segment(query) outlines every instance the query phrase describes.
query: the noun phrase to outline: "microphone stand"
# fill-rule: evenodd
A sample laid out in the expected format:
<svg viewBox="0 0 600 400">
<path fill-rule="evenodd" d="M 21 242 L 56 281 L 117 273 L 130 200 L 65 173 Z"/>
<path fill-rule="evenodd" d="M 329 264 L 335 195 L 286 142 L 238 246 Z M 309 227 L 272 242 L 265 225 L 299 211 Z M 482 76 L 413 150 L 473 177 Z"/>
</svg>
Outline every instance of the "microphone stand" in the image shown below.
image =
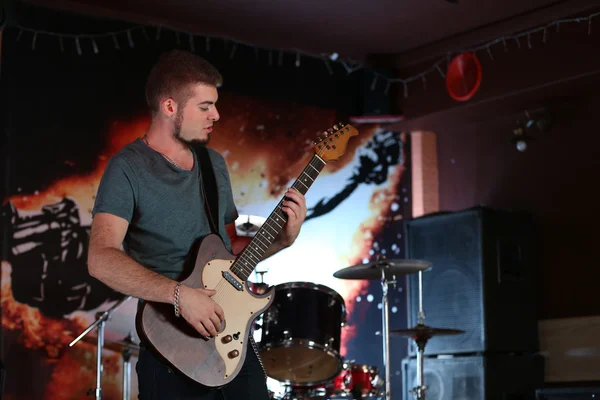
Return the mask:
<svg viewBox="0 0 600 400">
<path fill-rule="evenodd" d="M 126 296 L 109 309 L 103 312 L 98 312 L 96 315 L 96 321 L 87 328 L 76 338 L 69 344 L 69 348 L 73 346 L 88 333 L 98 325 L 97 344 L 97 359 L 96 365 L 97 369 L 96 374 L 96 388 L 88 390 L 88 395 L 90 395 L 92 391 L 95 393 L 95 400 L 102 400 L 102 389 L 101 385 L 102 369 L 102 351 L 104 344 L 104 330 L 106 321 L 108 320 L 111 314 L 125 302 L 132 298 L 132 296 Z"/>
</svg>

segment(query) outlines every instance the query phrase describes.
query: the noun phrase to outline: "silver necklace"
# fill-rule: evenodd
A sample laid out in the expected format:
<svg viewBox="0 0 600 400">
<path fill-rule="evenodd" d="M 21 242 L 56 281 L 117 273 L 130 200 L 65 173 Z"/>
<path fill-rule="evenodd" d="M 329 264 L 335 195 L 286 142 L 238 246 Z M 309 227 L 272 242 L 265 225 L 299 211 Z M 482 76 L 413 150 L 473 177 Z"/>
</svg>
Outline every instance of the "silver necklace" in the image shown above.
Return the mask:
<svg viewBox="0 0 600 400">
<path fill-rule="evenodd" d="M 144 135 L 142 139 L 146 144 L 148 146 L 159 153 L 160 154 L 169 162 L 178 168 L 184 170 L 188 170 L 182 167 L 169 157 L 165 154 L 159 151 L 152 146 L 149 142 L 146 135 Z"/>
</svg>

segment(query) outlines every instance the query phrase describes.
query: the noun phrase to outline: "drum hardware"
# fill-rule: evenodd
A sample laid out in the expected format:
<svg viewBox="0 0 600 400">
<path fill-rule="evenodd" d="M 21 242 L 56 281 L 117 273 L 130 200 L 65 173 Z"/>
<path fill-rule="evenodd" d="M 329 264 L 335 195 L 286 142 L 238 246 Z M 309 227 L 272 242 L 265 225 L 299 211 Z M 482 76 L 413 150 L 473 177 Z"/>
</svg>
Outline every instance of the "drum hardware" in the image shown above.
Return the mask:
<svg viewBox="0 0 600 400">
<path fill-rule="evenodd" d="M 123 386 L 122 391 L 124 400 L 129 400 L 131 395 L 130 393 L 131 383 L 131 365 L 130 358 L 133 353 L 132 350 L 137 348 L 137 353 L 139 356 L 139 346 L 134 343 L 133 338 L 130 332 L 124 340 L 125 344 L 124 349 L 122 353 L 123 361 Z"/>
<path fill-rule="evenodd" d="M 131 356 L 139 357 L 139 353 L 140 347 L 133 339 L 131 332 L 123 340 L 111 341 L 105 341 L 104 344 L 103 349 L 107 349 L 115 352 L 121 354 L 123 362 L 122 369 L 123 373 L 122 392 L 124 400 L 129 400 L 131 396 L 131 364 L 130 360 Z M 95 345 L 97 339 L 88 335 L 82 338 L 82 341 L 88 343 Z"/>
<path fill-rule="evenodd" d="M 400 329 L 391 331 L 391 335 L 398 335 L 405 336 L 414 340 L 417 346 L 417 364 L 418 368 L 417 373 L 417 386 L 412 389 L 411 391 L 417 400 L 424 400 L 427 387 L 424 383 L 424 349 L 429 339 L 435 336 L 442 336 L 463 334 L 465 331 L 456 329 L 438 328 L 429 327 L 425 325 L 420 321 L 416 326 L 410 329 Z"/>
<path fill-rule="evenodd" d="M 334 277 L 342 279 L 355 279 L 380 280 L 382 288 L 382 314 L 383 348 L 383 360 L 385 371 L 385 400 L 391 400 L 391 373 L 389 363 L 390 358 L 389 339 L 389 319 L 388 284 L 395 284 L 396 277 L 414 273 L 420 273 L 431 266 L 430 262 L 422 260 L 406 260 L 402 259 L 388 260 L 383 257 L 374 262 L 351 266 L 340 270 L 334 273 Z"/>
<path fill-rule="evenodd" d="M 428 327 L 424 324 L 425 314 L 423 307 L 423 298 L 422 271 L 419 271 L 418 281 L 419 283 L 419 302 L 418 323 L 415 327 L 408 329 L 400 329 L 392 330 L 390 334 L 405 336 L 413 339 L 417 346 L 417 385 L 411 391 L 417 400 L 425 400 L 425 392 L 428 388 L 424 383 L 424 351 L 427 341 L 431 338 L 435 336 L 455 335 L 465 333 L 465 331 L 453 329 Z"/>
<path fill-rule="evenodd" d="M 109 309 L 103 312 L 98 312 L 96 315 L 96 321 L 88 327 L 77 337 L 69 344 L 69 348 L 73 346 L 86 335 L 96 327 L 98 327 L 97 338 L 97 349 L 96 372 L 96 387 L 89 390 L 88 395 L 94 393 L 96 400 L 102 400 L 102 394 L 101 380 L 102 376 L 102 350 L 104 346 L 104 330 L 106 321 L 110 318 L 111 314 L 124 303 L 132 298 L 132 296 L 126 296 Z M 124 399 L 129 399 L 124 397 Z"/>
</svg>

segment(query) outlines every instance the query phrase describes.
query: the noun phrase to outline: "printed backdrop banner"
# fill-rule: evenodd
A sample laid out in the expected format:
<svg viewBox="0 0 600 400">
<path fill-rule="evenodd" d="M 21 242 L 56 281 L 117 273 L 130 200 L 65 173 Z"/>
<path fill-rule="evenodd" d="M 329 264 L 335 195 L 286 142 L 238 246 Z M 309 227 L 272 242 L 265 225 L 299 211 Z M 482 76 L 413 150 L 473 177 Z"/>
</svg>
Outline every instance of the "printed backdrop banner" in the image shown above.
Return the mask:
<svg viewBox="0 0 600 400">
<path fill-rule="evenodd" d="M 80 56 L 71 49 L 61 53 L 54 42 L 44 44 L 41 37 L 35 49 L 12 29 L 4 32 L 2 71 L 2 101 L 4 113 L 6 145 L 5 194 L 2 206 L 3 239 L 2 276 L 2 358 L 7 370 L 4 399 L 83 399 L 95 387 L 96 365 L 96 330 L 72 347 L 67 345 L 95 320 L 96 313 L 107 309 L 124 297 L 89 276 L 86 263 L 93 200 L 108 158 L 126 144 L 143 135 L 149 124 L 143 90 L 146 74 L 162 49 L 149 45 Z M 340 353 L 344 360 L 377 368 L 383 379 L 381 324 L 381 289 L 379 281 L 343 280 L 332 277 L 336 270 L 382 257 L 403 258 L 402 220 L 410 215 L 409 148 L 406 135 L 373 125 L 361 125 L 341 159 L 328 164 L 307 194 L 309 213 L 296 244 L 259 264 L 251 280 L 275 286 L 295 282 L 317 283 L 338 292 L 345 300 L 346 324 L 341 329 Z M 306 144 L 345 117 L 334 108 L 289 98 L 228 86 L 227 82 L 255 79 L 248 71 L 258 67 L 232 61 L 223 68 L 225 81 L 218 103 L 221 119 L 214 129 L 210 146 L 223 154 L 230 170 L 235 199 L 242 222 L 258 222 L 267 217 L 312 156 Z M 122 399 L 124 339 L 129 336 L 138 341 L 134 323 L 136 300 L 130 300 L 118 308 L 106 324 L 103 379 L 104 399 Z M 405 285 L 403 281 L 390 288 L 390 328 L 406 328 Z M 406 354 L 406 340 L 392 340 L 392 370 L 394 393 L 401 393 L 400 361 Z M 136 351 L 131 358 L 131 398 L 137 398 Z M 239 225 L 234 243 L 244 245 L 247 225 Z M 301 317 L 304 324 L 324 324 L 310 313 Z M 276 394 L 283 390 L 280 384 L 270 378 L 269 387 Z M 260 345 L 264 345 L 260 328 L 254 333 Z M 256 82 L 255 88 L 267 87 L 269 82 Z M 201 54 L 212 61 L 213 53 Z"/>
</svg>

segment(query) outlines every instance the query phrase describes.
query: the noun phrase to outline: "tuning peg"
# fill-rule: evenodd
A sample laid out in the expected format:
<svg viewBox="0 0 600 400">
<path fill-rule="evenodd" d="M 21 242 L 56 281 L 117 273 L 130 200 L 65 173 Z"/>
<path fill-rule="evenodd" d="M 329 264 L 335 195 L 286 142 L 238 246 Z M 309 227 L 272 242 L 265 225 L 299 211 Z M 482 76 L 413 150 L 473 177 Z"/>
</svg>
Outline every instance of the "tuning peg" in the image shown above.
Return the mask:
<svg viewBox="0 0 600 400">
<path fill-rule="evenodd" d="M 336 123 L 333 127 L 333 129 L 337 131 L 338 130 L 340 129 Z"/>
</svg>

